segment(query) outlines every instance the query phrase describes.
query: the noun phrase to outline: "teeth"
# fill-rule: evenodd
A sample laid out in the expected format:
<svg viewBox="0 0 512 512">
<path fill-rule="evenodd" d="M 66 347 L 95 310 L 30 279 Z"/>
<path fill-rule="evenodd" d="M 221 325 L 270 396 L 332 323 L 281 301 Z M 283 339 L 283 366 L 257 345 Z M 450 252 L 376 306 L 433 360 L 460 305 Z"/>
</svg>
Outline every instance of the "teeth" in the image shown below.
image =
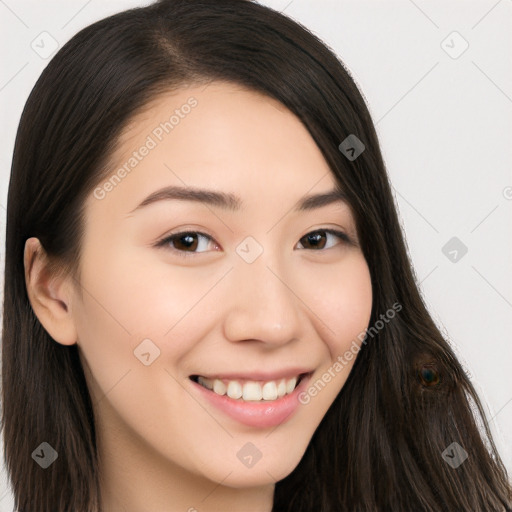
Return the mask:
<svg viewBox="0 0 512 512">
<path fill-rule="evenodd" d="M 243 395 L 243 389 L 240 383 L 236 381 L 230 381 L 227 388 L 227 395 L 232 398 L 237 399 L 241 398 Z"/>
<path fill-rule="evenodd" d="M 222 395 L 226 394 L 227 389 L 226 385 L 220 380 L 216 379 L 213 382 L 213 391 L 218 394 Z"/>
<path fill-rule="evenodd" d="M 198 379 L 198 383 L 202 385 L 208 389 L 213 390 L 213 383 L 211 380 L 203 378 L 204 377 L 199 376 Z"/>
<path fill-rule="evenodd" d="M 295 388 L 297 382 L 297 378 L 295 377 L 291 379 L 286 381 L 286 392 L 287 394 L 292 393 Z"/>
<path fill-rule="evenodd" d="M 290 379 L 281 379 L 278 381 L 270 381 L 263 383 L 251 381 L 247 381 L 242 384 L 238 381 L 234 380 L 225 382 L 219 379 L 210 379 L 199 376 L 197 380 L 202 386 L 220 395 L 226 395 L 233 399 L 242 399 L 246 401 L 262 401 L 260 400 L 270 401 L 275 400 L 293 392 L 297 384 L 298 377 L 294 377 Z"/>
<path fill-rule="evenodd" d="M 262 399 L 262 388 L 260 384 L 256 382 L 246 382 L 243 387 L 243 394 L 242 396 L 244 400 L 249 401 L 258 401 Z"/>
<path fill-rule="evenodd" d="M 275 382 L 271 381 L 264 384 L 262 388 L 262 396 L 264 400 L 273 400 L 277 399 L 278 394 L 277 393 L 277 387 Z"/>
<path fill-rule="evenodd" d="M 284 379 L 282 379 L 279 383 L 277 387 L 277 391 L 278 397 L 281 397 L 285 395 L 286 393 L 286 383 Z"/>
</svg>

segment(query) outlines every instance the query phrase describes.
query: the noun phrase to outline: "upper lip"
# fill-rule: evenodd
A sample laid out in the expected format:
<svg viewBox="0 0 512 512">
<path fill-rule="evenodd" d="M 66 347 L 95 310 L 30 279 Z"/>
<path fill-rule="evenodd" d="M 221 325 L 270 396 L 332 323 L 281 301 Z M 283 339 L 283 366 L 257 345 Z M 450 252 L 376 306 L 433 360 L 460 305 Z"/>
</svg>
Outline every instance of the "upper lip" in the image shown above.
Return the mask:
<svg viewBox="0 0 512 512">
<path fill-rule="evenodd" d="M 211 372 L 207 373 L 197 373 L 190 376 L 201 376 L 209 379 L 230 380 L 240 380 L 263 381 L 271 381 L 286 378 L 291 378 L 296 377 L 302 374 L 308 374 L 312 372 L 312 369 L 301 367 L 295 367 L 286 369 L 271 371 L 253 371 L 243 372 L 239 371 L 235 372 L 223 372 L 215 373 Z"/>
</svg>

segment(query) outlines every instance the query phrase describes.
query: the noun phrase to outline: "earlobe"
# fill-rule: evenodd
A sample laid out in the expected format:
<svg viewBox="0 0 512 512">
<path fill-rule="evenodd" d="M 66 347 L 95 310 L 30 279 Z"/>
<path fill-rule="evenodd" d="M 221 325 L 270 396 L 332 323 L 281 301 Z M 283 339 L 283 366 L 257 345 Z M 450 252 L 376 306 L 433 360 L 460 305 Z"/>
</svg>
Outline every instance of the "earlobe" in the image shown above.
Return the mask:
<svg viewBox="0 0 512 512">
<path fill-rule="evenodd" d="M 50 271 L 49 261 L 45 251 L 37 237 L 32 237 L 26 240 L 24 254 L 25 281 L 28 295 L 33 311 L 45 329 L 55 341 L 64 345 L 72 345 L 76 343 L 77 335 L 75 324 L 72 316 L 71 299 L 71 288 L 68 277 L 52 275 Z"/>
</svg>

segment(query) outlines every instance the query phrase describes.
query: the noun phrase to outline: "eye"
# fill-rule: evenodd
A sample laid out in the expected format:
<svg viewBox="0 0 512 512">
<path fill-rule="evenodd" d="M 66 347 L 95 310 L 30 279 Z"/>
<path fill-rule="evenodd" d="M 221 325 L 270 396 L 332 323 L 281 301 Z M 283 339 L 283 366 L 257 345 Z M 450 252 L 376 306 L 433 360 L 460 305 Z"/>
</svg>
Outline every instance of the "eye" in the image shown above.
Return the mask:
<svg viewBox="0 0 512 512">
<path fill-rule="evenodd" d="M 213 238 L 204 233 L 195 231 L 185 231 L 169 235 L 155 244 L 159 247 L 169 248 L 173 251 L 185 257 L 195 253 L 208 252 L 208 243 L 213 242 Z M 322 229 L 313 231 L 302 237 L 299 241 L 303 248 L 316 250 L 332 248 L 337 243 L 332 243 L 328 244 L 326 240 L 330 237 L 337 238 L 343 242 L 352 243 L 350 238 L 344 233 L 340 231 L 332 229 Z M 214 242 L 214 250 L 218 250 L 219 246 Z"/>
<path fill-rule="evenodd" d="M 208 241 L 213 241 L 212 238 L 204 233 L 192 231 L 188 231 L 184 232 L 176 233 L 165 238 L 157 243 L 158 247 L 164 246 L 165 247 L 171 246 L 171 249 L 183 256 L 188 256 L 188 253 L 194 253 L 207 252 L 208 248 Z"/>
<path fill-rule="evenodd" d="M 332 229 L 322 229 L 320 230 L 312 231 L 300 239 L 299 243 L 303 245 L 305 249 L 320 249 L 331 248 L 334 244 L 329 245 L 326 247 L 327 242 L 326 241 L 328 237 L 341 239 L 343 243 L 344 242 L 351 243 L 350 238 L 344 233 L 340 231 Z"/>
</svg>

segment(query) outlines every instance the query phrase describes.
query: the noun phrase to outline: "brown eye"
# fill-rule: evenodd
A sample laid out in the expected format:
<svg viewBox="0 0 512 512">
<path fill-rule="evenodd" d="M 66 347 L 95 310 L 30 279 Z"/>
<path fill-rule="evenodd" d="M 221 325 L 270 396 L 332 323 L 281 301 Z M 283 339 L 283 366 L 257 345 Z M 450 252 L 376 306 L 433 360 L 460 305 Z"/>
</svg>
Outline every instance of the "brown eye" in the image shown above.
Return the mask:
<svg viewBox="0 0 512 512">
<path fill-rule="evenodd" d="M 181 250 L 189 250 L 193 252 L 195 251 L 198 245 L 198 240 L 197 234 L 193 233 L 183 233 L 185 234 L 180 234 L 173 237 L 172 240 L 174 248 Z"/>
<path fill-rule="evenodd" d="M 342 241 L 349 242 L 348 236 L 344 233 L 340 231 L 329 229 L 325 229 L 323 230 L 317 230 L 309 233 L 303 237 L 299 241 L 305 249 L 325 249 L 330 234 L 331 239 L 333 238 L 337 238 Z M 331 243 L 327 248 L 333 247 L 337 243 Z"/>
<path fill-rule="evenodd" d="M 188 256 L 197 253 L 208 252 L 208 246 L 214 240 L 208 235 L 204 233 L 190 231 L 173 234 L 158 242 L 157 246 L 167 248 L 183 256 Z"/>
</svg>

